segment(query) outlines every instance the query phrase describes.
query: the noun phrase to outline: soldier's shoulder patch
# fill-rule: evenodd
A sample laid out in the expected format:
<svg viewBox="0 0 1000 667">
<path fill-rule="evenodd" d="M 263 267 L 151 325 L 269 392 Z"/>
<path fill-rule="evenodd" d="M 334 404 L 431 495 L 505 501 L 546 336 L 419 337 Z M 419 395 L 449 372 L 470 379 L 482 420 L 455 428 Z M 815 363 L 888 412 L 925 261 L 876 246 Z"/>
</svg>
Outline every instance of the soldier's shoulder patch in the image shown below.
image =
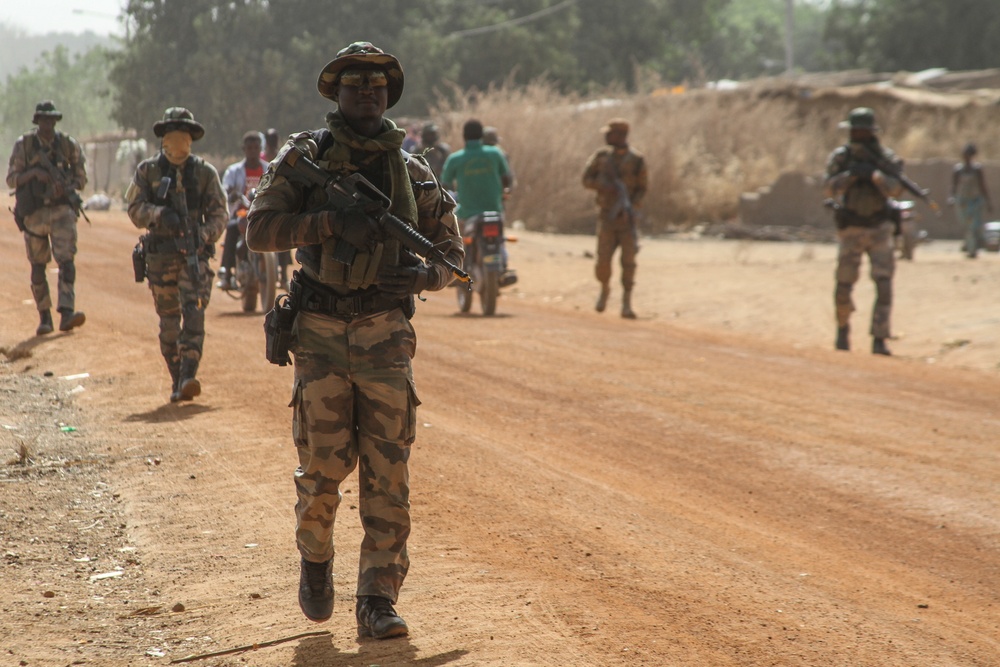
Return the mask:
<svg viewBox="0 0 1000 667">
<path fill-rule="evenodd" d="M 269 166 L 265 171 L 257 187 L 257 193 L 260 194 L 267 190 L 273 182 L 273 178 L 274 176 L 272 168 Z"/>
</svg>

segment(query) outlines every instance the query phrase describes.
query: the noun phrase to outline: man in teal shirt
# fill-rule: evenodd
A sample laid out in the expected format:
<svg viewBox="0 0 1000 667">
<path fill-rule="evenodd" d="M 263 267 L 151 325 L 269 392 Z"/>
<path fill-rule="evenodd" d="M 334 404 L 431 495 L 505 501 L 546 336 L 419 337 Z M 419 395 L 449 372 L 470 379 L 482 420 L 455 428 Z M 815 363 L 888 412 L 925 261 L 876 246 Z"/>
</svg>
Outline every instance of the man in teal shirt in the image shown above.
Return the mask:
<svg viewBox="0 0 1000 667">
<path fill-rule="evenodd" d="M 471 118 L 463 126 L 464 148 L 453 153 L 446 160 L 440 179 L 441 185 L 457 194 L 458 207 L 455 212 L 464 235 L 469 236 L 473 230 L 467 228 L 467 224 L 475 224 L 474 217 L 486 212 L 502 212 L 504 195 L 509 192 L 513 184 L 513 177 L 503 152 L 497 146 L 483 145 L 484 128 L 481 122 Z M 507 253 L 504 245 L 504 263 L 505 273 L 500 286 L 512 284 L 516 279 L 513 272 L 507 269 Z"/>
</svg>

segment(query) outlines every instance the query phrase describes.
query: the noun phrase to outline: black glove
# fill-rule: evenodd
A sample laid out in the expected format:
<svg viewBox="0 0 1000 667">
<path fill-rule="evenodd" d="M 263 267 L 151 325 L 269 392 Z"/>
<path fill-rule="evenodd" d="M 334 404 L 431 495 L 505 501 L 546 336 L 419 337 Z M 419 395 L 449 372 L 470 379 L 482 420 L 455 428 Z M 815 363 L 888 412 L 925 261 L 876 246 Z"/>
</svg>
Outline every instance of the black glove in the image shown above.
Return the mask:
<svg viewBox="0 0 1000 667">
<path fill-rule="evenodd" d="M 857 162 L 851 165 L 850 170 L 851 175 L 864 180 L 870 180 L 873 174 L 876 169 L 875 165 L 869 162 Z"/>
<path fill-rule="evenodd" d="M 381 228 L 376 218 L 371 215 L 360 205 L 353 205 L 341 210 L 329 212 L 330 218 L 330 229 L 333 236 L 358 249 L 373 249 L 381 235 Z"/>
<path fill-rule="evenodd" d="M 428 288 L 430 281 L 430 271 L 426 265 L 421 264 L 416 266 L 387 266 L 380 271 L 377 278 L 377 283 L 380 290 L 390 296 L 404 297 L 413 294 L 417 294 Z"/>
<path fill-rule="evenodd" d="M 158 227 L 173 234 L 180 234 L 183 230 L 183 226 L 179 215 L 177 211 L 169 207 L 165 207 L 161 212 Z"/>
</svg>

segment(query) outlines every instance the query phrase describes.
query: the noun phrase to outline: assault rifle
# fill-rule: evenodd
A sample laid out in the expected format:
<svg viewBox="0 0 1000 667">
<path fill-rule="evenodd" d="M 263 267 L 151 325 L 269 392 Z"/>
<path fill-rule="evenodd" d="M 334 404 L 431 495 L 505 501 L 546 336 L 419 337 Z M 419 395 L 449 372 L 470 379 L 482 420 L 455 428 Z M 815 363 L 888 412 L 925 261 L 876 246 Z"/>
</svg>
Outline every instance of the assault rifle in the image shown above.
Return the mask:
<svg viewBox="0 0 1000 667">
<path fill-rule="evenodd" d="M 89 225 L 91 223 L 83 206 L 83 201 L 81 196 L 71 185 L 66 177 L 64 172 L 56 167 L 43 149 L 37 152 L 40 159 L 41 165 L 53 181 L 59 184 L 63 190 L 70 206 L 79 218 L 81 214 Z"/>
<path fill-rule="evenodd" d="M 203 308 L 200 293 L 202 277 L 198 254 L 200 239 L 196 226 L 190 218 L 185 190 L 182 183 L 178 182 L 177 187 L 170 191 L 172 181 L 171 177 L 166 176 L 161 179 L 157 195 L 158 199 L 162 201 L 169 195 L 170 207 L 177 211 L 182 223 L 182 238 L 185 246 L 177 248 L 181 253 L 185 255 L 187 270 L 195 291 L 198 295 L 197 304 L 198 308 Z"/>
<path fill-rule="evenodd" d="M 336 211 L 359 205 L 367 211 L 377 210 L 370 216 L 377 221 L 385 234 L 399 242 L 406 249 L 448 269 L 451 274 L 471 288 L 472 280 L 467 272 L 450 262 L 442 250 L 412 227 L 388 211 L 392 200 L 359 173 L 338 177 L 327 172 L 314 163 L 299 149 L 289 151 L 277 168 L 276 173 L 296 182 L 323 187 L 328 199 L 325 209 Z M 347 265 L 352 265 L 358 249 L 339 239 L 332 259 Z"/>
<path fill-rule="evenodd" d="M 860 146 L 878 169 L 890 177 L 898 180 L 905 189 L 926 203 L 938 217 L 941 215 L 941 210 L 939 205 L 929 196 L 930 190 L 919 186 L 900 171 L 890 162 L 874 151 L 868 146 L 862 143 Z"/>
<path fill-rule="evenodd" d="M 637 251 L 639 246 L 639 242 L 636 215 L 628 192 L 612 155 L 608 155 L 600 178 L 603 186 L 616 190 L 616 201 L 608 211 L 609 222 L 615 221 L 623 212 L 627 217 L 630 231 Z"/>
</svg>

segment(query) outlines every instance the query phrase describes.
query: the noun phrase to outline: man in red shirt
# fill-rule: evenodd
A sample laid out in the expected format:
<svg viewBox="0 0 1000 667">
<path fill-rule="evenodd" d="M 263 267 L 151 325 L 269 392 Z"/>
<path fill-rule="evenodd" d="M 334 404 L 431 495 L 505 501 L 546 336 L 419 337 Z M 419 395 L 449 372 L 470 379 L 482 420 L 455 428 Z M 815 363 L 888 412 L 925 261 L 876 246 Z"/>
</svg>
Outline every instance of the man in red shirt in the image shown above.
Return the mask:
<svg viewBox="0 0 1000 667">
<path fill-rule="evenodd" d="M 248 131 L 243 135 L 242 144 L 245 159 L 227 166 L 222 178 L 222 184 L 227 196 L 229 207 L 229 221 L 227 226 L 219 272 L 217 287 L 226 290 L 237 288 L 235 275 L 236 249 L 240 235 L 238 211 L 244 197 L 249 197 L 251 191 L 257 188 L 268 164 L 261 159 L 262 142 L 260 133 L 256 131 Z"/>
</svg>

